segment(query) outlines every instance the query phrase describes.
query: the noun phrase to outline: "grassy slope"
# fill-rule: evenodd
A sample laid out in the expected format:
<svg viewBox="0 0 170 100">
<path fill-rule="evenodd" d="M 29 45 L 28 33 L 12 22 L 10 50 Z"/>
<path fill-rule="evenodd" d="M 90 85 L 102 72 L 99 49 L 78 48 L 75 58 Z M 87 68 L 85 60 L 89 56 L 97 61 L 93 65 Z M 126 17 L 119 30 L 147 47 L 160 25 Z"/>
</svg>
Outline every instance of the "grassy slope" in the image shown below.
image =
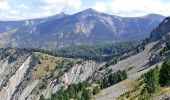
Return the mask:
<svg viewBox="0 0 170 100">
<path fill-rule="evenodd" d="M 44 54 L 39 52 L 35 52 L 33 53 L 34 59 L 33 58 L 34 62 L 36 58 L 37 61 L 39 61 L 34 64 L 33 70 L 30 75 L 30 79 L 29 82 L 31 82 L 35 80 L 39 79 L 39 83 L 38 84 L 34 90 L 34 92 L 38 94 L 40 91 L 47 88 L 47 86 L 51 80 L 60 75 L 62 75 L 62 73 L 66 71 L 74 64 L 80 61 L 79 59 L 64 58 L 60 57 L 56 57 L 46 54 Z"/>
</svg>

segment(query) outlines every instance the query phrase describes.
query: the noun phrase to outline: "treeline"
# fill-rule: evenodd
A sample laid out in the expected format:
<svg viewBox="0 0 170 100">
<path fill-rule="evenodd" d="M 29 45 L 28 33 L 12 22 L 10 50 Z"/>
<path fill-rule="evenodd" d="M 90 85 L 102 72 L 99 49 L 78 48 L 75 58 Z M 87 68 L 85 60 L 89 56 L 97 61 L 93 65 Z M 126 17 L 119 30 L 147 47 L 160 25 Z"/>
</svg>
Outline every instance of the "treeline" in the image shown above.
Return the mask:
<svg viewBox="0 0 170 100">
<path fill-rule="evenodd" d="M 0 58 L 1 60 L 7 57 L 8 57 L 8 63 L 10 63 L 16 60 L 17 60 L 20 55 L 26 54 L 26 51 L 23 51 L 18 49 L 6 48 L 2 49 L 1 47 L 0 52 Z"/>
<path fill-rule="evenodd" d="M 77 46 L 66 48 L 61 49 L 57 51 L 57 52 L 59 56 L 75 58 L 89 59 L 99 61 L 109 61 L 113 59 L 115 57 L 125 53 L 126 52 L 128 52 L 136 48 L 139 43 L 141 42 L 137 41 L 128 41 L 124 42 L 113 43 L 97 45 L 87 46 Z"/>
<path fill-rule="evenodd" d="M 110 43 L 106 44 L 94 45 L 90 45 L 76 46 L 64 48 L 59 49 L 51 51 L 39 49 L 32 48 L 28 49 L 30 48 L 23 49 L 24 51 L 31 52 L 40 52 L 49 54 L 55 56 L 65 57 L 70 58 L 78 58 L 88 60 L 102 61 L 110 61 L 114 58 L 123 54 L 130 51 L 135 50 L 140 43 L 140 41 L 125 41 L 127 42 Z"/>
<path fill-rule="evenodd" d="M 116 72 L 111 74 L 108 76 L 104 77 L 104 78 L 100 83 L 100 88 L 102 89 L 108 87 L 117 83 L 127 78 L 127 71 L 125 70 L 122 71 L 120 70 Z"/>
</svg>

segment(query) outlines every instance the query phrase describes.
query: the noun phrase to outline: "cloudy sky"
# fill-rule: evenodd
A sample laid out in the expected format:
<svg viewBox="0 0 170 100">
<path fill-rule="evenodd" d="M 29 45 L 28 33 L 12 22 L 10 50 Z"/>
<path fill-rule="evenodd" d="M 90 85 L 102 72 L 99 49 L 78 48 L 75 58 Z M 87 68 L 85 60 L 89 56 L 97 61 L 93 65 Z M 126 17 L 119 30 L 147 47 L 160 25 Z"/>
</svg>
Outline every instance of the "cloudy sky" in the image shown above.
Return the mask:
<svg viewBox="0 0 170 100">
<path fill-rule="evenodd" d="M 88 8 L 92 8 L 96 10 L 114 15 L 125 16 L 140 16 L 145 15 L 151 13 L 161 14 L 166 16 L 170 16 L 170 0 L 0 0 L 0 20 L 19 20 L 23 19 L 36 18 L 54 15 L 61 12 L 64 12 L 68 14 L 73 14 L 80 11 L 84 10 Z"/>
</svg>

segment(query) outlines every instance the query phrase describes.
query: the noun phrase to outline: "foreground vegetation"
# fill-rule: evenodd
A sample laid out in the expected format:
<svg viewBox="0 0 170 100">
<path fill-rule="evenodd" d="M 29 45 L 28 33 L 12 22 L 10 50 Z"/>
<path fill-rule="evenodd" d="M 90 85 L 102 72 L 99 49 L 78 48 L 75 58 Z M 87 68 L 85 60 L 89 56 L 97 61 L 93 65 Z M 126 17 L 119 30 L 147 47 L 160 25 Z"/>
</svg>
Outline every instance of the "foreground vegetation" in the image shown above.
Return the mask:
<svg viewBox="0 0 170 100">
<path fill-rule="evenodd" d="M 118 99 L 123 99 L 132 100 L 136 99 L 141 100 L 150 100 L 154 98 L 154 96 L 157 96 L 163 94 L 165 89 L 166 88 L 170 86 L 170 61 L 169 59 L 165 61 L 159 69 L 158 65 L 156 68 L 150 69 L 150 71 L 143 75 L 142 76 L 138 81 L 134 88 L 131 91 L 127 92 L 119 97 Z"/>
</svg>

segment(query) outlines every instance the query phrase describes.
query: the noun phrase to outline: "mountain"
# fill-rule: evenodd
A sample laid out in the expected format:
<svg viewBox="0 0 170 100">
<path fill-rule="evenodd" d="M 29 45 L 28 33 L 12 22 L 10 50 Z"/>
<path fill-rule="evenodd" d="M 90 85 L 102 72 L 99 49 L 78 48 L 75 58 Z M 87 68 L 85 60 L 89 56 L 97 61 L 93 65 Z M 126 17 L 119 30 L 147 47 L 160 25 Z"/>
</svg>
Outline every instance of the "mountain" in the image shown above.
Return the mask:
<svg viewBox="0 0 170 100">
<path fill-rule="evenodd" d="M 68 15 L 62 12 L 61 13 L 51 16 L 47 17 L 34 19 L 30 19 L 18 21 L 0 21 L 0 32 L 4 32 L 9 30 L 17 28 L 17 29 L 21 29 L 19 28 L 24 27 L 32 25 L 36 25 L 41 23 L 46 22 L 53 20 L 60 19 L 60 18 L 68 16 Z"/>
<path fill-rule="evenodd" d="M 92 9 L 88 9 L 81 12 L 71 15 L 59 14 L 59 17 L 54 16 L 41 19 L 35 19 L 23 21 L 11 22 L 1 22 L 0 25 L 1 38 L 0 45 L 2 47 L 16 47 L 25 48 L 30 47 L 35 48 L 54 49 L 63 47 L 67 47 L 71 45 L 95 44 L 107 43 L 135 39 L 143 39 L 148 36 L 149 36 L 149 32 L 156 26 L 164 19 L 164 16 L 153 14 L 145 16 L 139 17 L 121 17 L 107 14 L 96 11 Z"/>
<path fill-rule="evenodd" d="M 156 27 L 151 32 L 148 42 L 142 43 L 136 43 L 135 41 L 127 42 L 122 42 L 118 43 L 89 46 L 78 46 L 70 48 L 61 49 L 57 52 L 61 53 L 61 56 L 57 55 L 54 51 L 50 51 L 38 49 L 30 49 L 26 48 L 22 49 L 18 49 L 6 48 L 0 49 L 0 97 L 4 100 L 59 100 L 57 99 L 66 100 L 72 99 L 95 100 L 114 100 L 112 99 L 121 100 L 123 99 L 128 100 L 132 99 L 139 100 L 139 99 L 146 100 L 167 100 L 170 96 L 170 90 L 169 85 L 165 86 L 160 86 L 159 79 L 161 79 L 161 83 L 165 81 L 169 84 L 169 80 L 170 60 L 164 61 L 170 58 L 170 49 L 169 34 L 170 18 L 167 17 Z M 109 56 L 110 60 L 102 60 L 100 61 L 94 59 L 98 58 L 103 59 Z M 162 71 L 163 65 L 165 70 Z M 60 19 L 68 19 L 66 17 Z M 82 13 L 78 13 L 76 16 Z M 50 21 L 46 23 L 52 23 Z M 118 54 L 120 56 L 114 56 Z M 148 17 L 144 16 L 143 18 Z M 69 55 L 69 58 L 66 57 Z"/>
</svg>

